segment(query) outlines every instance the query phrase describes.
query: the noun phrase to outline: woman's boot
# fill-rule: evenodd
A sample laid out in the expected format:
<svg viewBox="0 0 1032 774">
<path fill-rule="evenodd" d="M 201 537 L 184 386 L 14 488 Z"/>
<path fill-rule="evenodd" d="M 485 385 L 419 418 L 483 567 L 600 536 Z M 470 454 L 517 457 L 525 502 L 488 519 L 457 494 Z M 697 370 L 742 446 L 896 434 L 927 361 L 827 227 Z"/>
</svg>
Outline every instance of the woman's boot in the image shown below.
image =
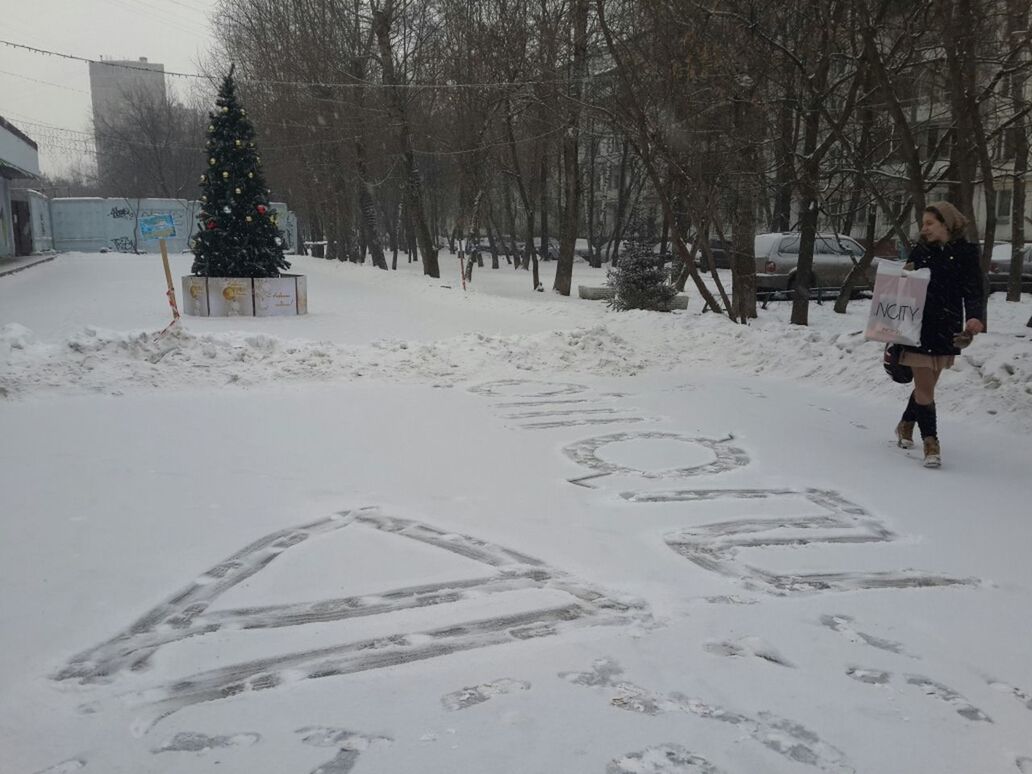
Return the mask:
<svg viewBox="0 0 1032 774">
<path fill-rule="evenodd" d="M 934 436 L 930 436 L 923 439 L 924 449 L 924 466 L 927 468 L 937 468 L 941 466 L 941 452 L 938 439 Z"/>
</svg>

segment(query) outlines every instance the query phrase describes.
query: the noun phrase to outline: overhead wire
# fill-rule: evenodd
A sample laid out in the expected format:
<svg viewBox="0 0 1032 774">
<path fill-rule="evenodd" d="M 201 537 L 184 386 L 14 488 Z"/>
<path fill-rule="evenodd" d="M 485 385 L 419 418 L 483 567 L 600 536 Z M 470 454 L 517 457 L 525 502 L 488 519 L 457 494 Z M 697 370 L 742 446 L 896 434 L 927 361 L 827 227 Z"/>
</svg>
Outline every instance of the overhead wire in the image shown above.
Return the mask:
<svg viewBox="0 0 1032 774">
<path fill-rule="evenodd" d="M 49 81 L 43 80 L 4 70 L 0 70 L 0 74 L 6 75 L 17 78 L 36 83 L 51 86 L 86 95 L 91 94 L 87 91 Z"/>
<path fill-rule="evenodd" d="M 432 90 L 493 89 L 556 84 L 569 84 L 576 81 L 587 82 L 606 75 L 604 73 L 586 75 L 578 79 L 572 78 L 482 82 L 416 82 L 389 84 L 355 78 L 343 82 L 240 78 L 237 83 L 269 85 L 291 87 L 310 86 L 317 87 L 350 88 Z M 42 55 L 53 56 L 69 60 L 131 70 L 153 72 L 152 69 L 127 63 L 93 59 L 0 39 L 0 44 L 17 49 L 25 50 Z M 166 70 L 162 73 L 167 76 L 212 81 L 215 76 Z"/>
</svg>

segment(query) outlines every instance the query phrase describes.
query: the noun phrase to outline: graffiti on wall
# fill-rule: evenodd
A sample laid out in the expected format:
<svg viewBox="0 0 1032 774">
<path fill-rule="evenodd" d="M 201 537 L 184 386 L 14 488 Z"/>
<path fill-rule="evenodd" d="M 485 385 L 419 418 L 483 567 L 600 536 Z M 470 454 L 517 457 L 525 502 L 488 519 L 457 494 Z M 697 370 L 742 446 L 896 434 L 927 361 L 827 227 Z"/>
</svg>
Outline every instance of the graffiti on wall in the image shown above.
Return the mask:
<svg viewBox="0 0 1032 774">
<path fill-rule="evenodd" d="M 123 236 L 110 239 L 115 251 L 124 253 L 135 252 L 135 246 L 132 238 Z"/>
<path fill-rule="evenodd" d="M 109 250 L 134 253 L 155 251 L 158 246 L 141 232 L 140 221 L 152 215 L 172 216 L 176 236 L 167 238 L 167 249 L 172 252 L 187 251 L 196 228 L 195 213 L 201 209 L 201 203 L 183 199 L 78 199 L 52 199 L 50 210 L 54 219 L 45 227 L 53 236 L 53 246 L 59 250 Z M 275 208 L 285 252 L 293 252 L 297 243 L 296 231 L 297 223 L 296 216 L 282 203 L 277 202 Z"/>
</svg>

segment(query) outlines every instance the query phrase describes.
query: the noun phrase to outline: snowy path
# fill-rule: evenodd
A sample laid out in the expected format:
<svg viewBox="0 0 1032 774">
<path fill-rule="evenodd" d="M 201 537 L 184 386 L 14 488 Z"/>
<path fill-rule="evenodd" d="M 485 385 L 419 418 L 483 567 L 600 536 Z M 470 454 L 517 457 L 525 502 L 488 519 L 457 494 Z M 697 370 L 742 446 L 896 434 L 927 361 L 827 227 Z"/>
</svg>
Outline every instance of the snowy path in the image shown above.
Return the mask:
<svg viewBox="0 0 1032 774">
<path fill-rule="evenodd" d="M 947 467 L 930 472 L 888 440 L 898 402 L 821 384 L 719 373 L 689 359 L 629 375 L 542 329 L 511 339 L 536 368 L 470 351 L 450 378 L 356 378 L 342 374 L 236 383 L 170 378 L 86 394 L 72 385 L 2 402 L 0 594 L 4 633 L 0 670 L 0 772 L 18 774 L 89 772 L 527 772 L 802 773 L 1022 772 L 1032 769 L 1032 672 L 1026 654 L 1032 635 L 1032 521 L 1027 517 L 1028 443 L 1024 436 L 946 413 L 941 423 Z M 481 295 L 484 335 L 498 336 L 518 302 L 502 297 L 503 319 L 491 318 Z M 123 369 L 125 361 L 106 350 L 95 352 L 94 371 Z M 653 361 L 672 329 L 640 357 Z M 459 359 L 464 349 L 429 343 Z"/>
</svg>

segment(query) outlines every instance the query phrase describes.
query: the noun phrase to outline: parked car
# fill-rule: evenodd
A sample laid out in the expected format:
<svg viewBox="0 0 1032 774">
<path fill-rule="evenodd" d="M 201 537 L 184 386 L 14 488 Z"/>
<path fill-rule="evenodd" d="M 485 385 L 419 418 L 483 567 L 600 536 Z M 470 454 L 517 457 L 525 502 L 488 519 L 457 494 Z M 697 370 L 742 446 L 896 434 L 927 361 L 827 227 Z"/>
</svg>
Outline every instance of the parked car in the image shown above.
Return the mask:
<svg viewBox="0 0 1032 774">
<path fill-rule="evenodd" d="M 559 256 L 559 247 L 560 247 L 558 239 L 548 238 L 547 251 L 542 248 L 542 243 L 539 238 L 537 245 L 541 257 L 546 260 L 557 260 Z"/>
<path fill-rule="evenodd" d="M 1005 243 L 994 243 L 988 274 L 990 292 L 1006 292 L 1009 281 L 1009 276 L 1012 254 L 1012 244 L 1004 242 Z M 1022 292 L 1032 292 L 1032 245 L 1025 244 L 1022 248 Z"/>
<path fill-rule="evenodd" d="M 754 241 L 758 289 L 762 292 L 794 289 L 801 235 L 797 232 L 759 234 Z M 841 286 L 856 262 L 863 257 L 865 250 L 854 238 L 845 235 L 830 233 L 822 233 L 817 235 L 814 247 L 813 270 L 810 287 L 820 291 L 835 289 Z M 872 288 L 877 262 L 876 257 L 856 290 L 866 290 Z"/>
<path fill-rule="evenodd" d="M 711 238 L 709 242 L 710 250 L 713 256 L 716 269 L 731 269 L 731 245 L 716 238 Z M 700 249 L 697 259 L 699 265 L 708 269 L 708 265 L 704 252 Z"/>
</svg>

